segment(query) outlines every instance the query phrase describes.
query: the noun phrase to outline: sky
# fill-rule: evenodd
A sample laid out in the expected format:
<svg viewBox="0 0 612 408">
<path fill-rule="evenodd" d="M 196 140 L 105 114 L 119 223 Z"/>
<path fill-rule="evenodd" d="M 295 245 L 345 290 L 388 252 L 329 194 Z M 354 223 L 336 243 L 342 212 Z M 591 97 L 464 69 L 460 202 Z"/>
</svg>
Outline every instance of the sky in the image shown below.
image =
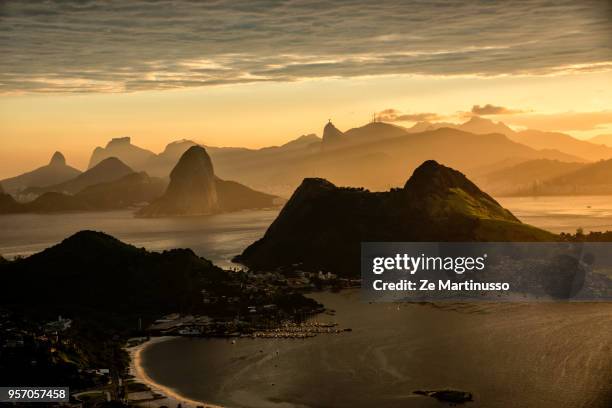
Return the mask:
<svg viewBox="0 0 612 408">
<path fill-rule="evenodd" d="M 533 0 L 495 1 L 321 1 L 317 0 L 263 1 L 173 1 L 135 0 L 131 1 L 0 1 L 0 122 L 0 179 L 46 164 L 54 150 L 62 150 L 70 164 L 83 169 L 93 149 L 114 137 L 131 136 L 133 143 L 158 152 L 170 141 L 187 138 L 211 145 L 258 147 L 281 144 L 303 134 L 320 133 L 329 118 L 341 129 L 364 125 L 375 114 L 406 127 L 421 119 L 458 122 L 476 114 L 504 122 L 518 129 L 526 127 L 565 132 L 581 139 L 612 132 L 612 2 L 606 0 L 564 1 Z"/>
</svg>

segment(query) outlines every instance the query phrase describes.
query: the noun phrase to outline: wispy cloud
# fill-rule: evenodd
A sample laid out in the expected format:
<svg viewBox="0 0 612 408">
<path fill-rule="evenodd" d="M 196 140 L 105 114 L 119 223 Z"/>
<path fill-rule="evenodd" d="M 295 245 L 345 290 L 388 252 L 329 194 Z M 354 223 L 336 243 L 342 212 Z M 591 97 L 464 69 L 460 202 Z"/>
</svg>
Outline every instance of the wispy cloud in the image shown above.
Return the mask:
<svg viewBox="0 0 612 408">
<path fill-rule="evenodd" d="M 266 81 L 293 81 L 310 78 L 397 74 L 443 75 L 555 75 L 563 73 L 612 70 L 612 52 L 609 39 L 612 35 L 610 5 L 607 0 L 559 1 L 536 0 L 520 2 L 492 1 L 356 0 L 338 2 L 315 0 L 220 0 L 212 2 L 156 0 L 57 1 L 0 2 L 0 92 L 119 92 Z"/>
</svg>

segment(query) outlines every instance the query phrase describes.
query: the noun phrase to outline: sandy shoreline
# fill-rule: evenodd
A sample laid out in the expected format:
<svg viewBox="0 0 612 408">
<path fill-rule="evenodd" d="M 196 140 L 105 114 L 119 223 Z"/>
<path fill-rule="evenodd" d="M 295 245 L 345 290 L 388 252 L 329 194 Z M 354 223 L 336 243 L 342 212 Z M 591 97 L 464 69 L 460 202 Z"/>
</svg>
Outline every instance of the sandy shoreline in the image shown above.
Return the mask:
<svg viewBox="0 0 612 408">
<path fill-rule="evenodd" d="M 194 408 L 198 407 L 213 408 L 224 408 L 222 406 L 194 400 L 184 397 L 171 388 L 162 385 L 156 382 L 148 376 L 142 366 L 142 352 L 151 345 L 177 338 L 173 336 L 165 336 L 163 337 L 154 337 L 143 343 L 126 349 L 130 357 L 130 363 L 129 372 L 134 377 L 134 381 L 141 383 L 149 387 L 152 392 L 165 396 L 165 398 L 140 400 L 133 400 L 129 403 L 136 404 L 146 404 L 147 408 L 151 406 L 156 407 L 166 406 L 170 408 L 175 408 L 179 403 L 184 408 Z"/>
</svg>

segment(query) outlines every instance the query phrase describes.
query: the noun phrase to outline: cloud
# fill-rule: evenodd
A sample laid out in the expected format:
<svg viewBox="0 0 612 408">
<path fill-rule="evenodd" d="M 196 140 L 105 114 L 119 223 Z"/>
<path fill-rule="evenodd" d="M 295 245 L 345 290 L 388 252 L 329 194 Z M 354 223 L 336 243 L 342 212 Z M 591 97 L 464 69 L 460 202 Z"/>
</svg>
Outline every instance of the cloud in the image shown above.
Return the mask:
<svg viewBox="0 0 612 408">
<path fill-rule="evenodd" d="M 495 115 L 502 115 L 517 114 L 522 113 L 525 111 L 514 109 L 510 109 L 505 107 L 492 105 L 493 104 L 487 104 L 482 106 L 478 105 L 473 105 L 471 112 L 472 114 L 480 116 Z"/>
<path fill-rule="evenodd" d="M 612 125 L 612 110 L 606 110 L 597 112 L 571 112 L 548 114 L 534 114 L 518 115 L 510 117 L 507 121 L 509 124 L 542 130 L 555 131 L 585 131 L 594 130 Z"/>
<path fill-rule="evenodd" d="M 66 1 L 0 2 L 0 92 L 123 92 L 266 81 L 294 81 L 312 78 L 399 74 L 440 75 L 555 75 L 574 72 L 611 71 L 612 61 L 609 39 L 612 35 L 611 6 L 607 0 L 561 1 L 536 0 L 521 2 L 494 1 L 482 2 L 452 2 L 437 0 L 384 0 L 374 3 L 368 0 L 350 0 L 339 2 L 324 2 L 320 0 L 221 0 L 205 2 L 170 0 L 124 0 L 64 2 Z"/>
<path fill-rule="evenodd" d="M 395 109 L 386 109 L 382 111 L 377 113 L 376 116 L 377 119 L 384 122 L 400 122 L 404 121 L 409 122 L 432 121 L 437 121 L 443 119 L 442 117 L 435 113 L 402 113 Z"/>
</svg>

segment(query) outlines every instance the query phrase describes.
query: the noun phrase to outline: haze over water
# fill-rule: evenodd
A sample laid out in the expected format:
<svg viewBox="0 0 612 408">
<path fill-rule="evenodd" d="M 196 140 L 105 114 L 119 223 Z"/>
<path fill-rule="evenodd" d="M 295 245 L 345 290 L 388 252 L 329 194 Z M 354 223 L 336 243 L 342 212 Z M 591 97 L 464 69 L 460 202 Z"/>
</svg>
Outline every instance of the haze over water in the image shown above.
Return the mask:
<svg viewBox="0 0 612 408">
<path fill-rule="evenodd" d="M 207 258 L 222 267 L 235 266 L 230 259 L 251 243 L 260 238 L 278 213 L 278 209 L 239 212 L 209 216 L 164 218 L 155 219 L 135 218 L 132 211 L 122 211 L 62 214 L 21 214 L 0 216 L 0 254 L 6 257 L 23 256 L 38 252 L 58 243 L 72 234 L 85 229 L 105 232 L 127 243 L 153 251 L 161 251 L 176 248 L 191 248 L 197 255 Z"/>
<path fill-rule="evenodd" d="M 223 267 L 233 266 L 230 259 L 256 240 L 262 237 L 268 227 L 278 214 L 279 209 L 268 209 L 207 216 L 151 219 L 135 218 L 132 211 L 123 211 L 58 214 L 16 214 L 0 216 L 0 254 L 6 257 L 23 256 L 38 252 L 57 243 L 80 230 L 87 229 L 105 232 L 125 242 L 154 251 L 176 248 L 191 248 L 197 254 L 210 260 Z M 575 232 L 577 228 L 583 228 L 586 232 L 612 230 L 612 196 L 583 196 L 579 197 L 506 197 L 498 199 L 501 205 L 508 209 L 524 222 L 554 232 Z"/>
</svg>

